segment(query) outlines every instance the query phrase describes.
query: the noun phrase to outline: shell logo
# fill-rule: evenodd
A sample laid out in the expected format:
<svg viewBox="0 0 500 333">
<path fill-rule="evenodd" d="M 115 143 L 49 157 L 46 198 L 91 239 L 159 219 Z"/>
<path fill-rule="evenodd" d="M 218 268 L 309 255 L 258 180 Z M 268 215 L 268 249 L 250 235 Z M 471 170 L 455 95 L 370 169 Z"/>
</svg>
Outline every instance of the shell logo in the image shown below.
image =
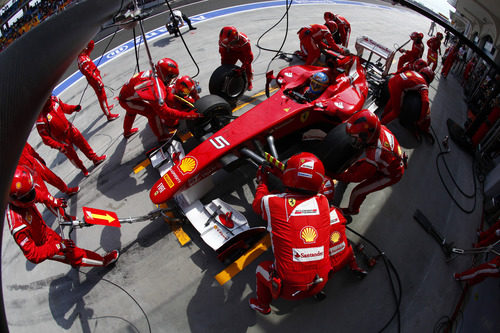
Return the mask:
<svg viewBox="0 0 500 333">
<path fill-rule="evenodd" d="M 340 240 L 341 236 L 339 232 L 337 231 L 336 231 L 332 233 L 330 239 L 333 244 L 337 243 Z"/>
<path fill-rule="evenodd" d="M 192 172 L 196 168 L 197 164 L 197 162 L 195 158 L 191 157 L 187 157 L 183 158 L 179 165 L 179 169 L 181 170 L 183 174 Z"/>
<path fill-rule="evenodd" d="M 300 233 L 300 236 L 303 240 L 305 244 L 312 243 L 314 243 L 318 235 L 316 230 L 315 228 L 311 226 L 303 227 Z"/>
</svg>

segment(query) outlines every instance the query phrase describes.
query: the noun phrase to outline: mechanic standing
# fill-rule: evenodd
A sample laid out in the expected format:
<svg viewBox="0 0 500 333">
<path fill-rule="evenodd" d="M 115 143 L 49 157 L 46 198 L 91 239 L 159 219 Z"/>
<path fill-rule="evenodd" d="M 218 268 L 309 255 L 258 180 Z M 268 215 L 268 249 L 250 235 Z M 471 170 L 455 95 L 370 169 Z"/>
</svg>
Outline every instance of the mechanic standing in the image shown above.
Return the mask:
<svg viewBox="0 0 500 333">
<path fill-rule="evenodd" d="M 339 45 L 341 45 L 347 48 L 348 46 L 350 36 L 351 28 L 350 24 L 347 19 L 339 15 L 336 15 L 331 12 L 324 12 L 324 17 L 325 23 L 328 27 L 328 22 L 334 22 L 337 28 L 335 32 L 330 30 L 335 41 Z M 329 24 L 334 27 L 331 23 Z"/>
<path fill-rule="evenodd" d="M 421 111 L 418 119 L 416 123 L 417 128 L 414 130 L 414 134 L 418 140 L 421 140 L 419 131 L 425 134 L 426 137 L 432 145 L 434 142 L 434 138 L 430 132 L 430 111 L 428 93 L 428 88 L 434 77 L 434 72 L 428 67 L 424 67 L 418 72 L 412 71 L 408 71 L 397 74 L 388 80 L 388 86 L 390 97 L 384 109 L 381 119 L 381 123 L 385 125 L 398 117 L 401 112 L 401 105 L 406 93 L 410 91 L 415 91 L 419 92 L 421 99 Z"/>
<path fill-rule="evenodd" d="M 295 54 L 304 60 L 306 65 L 314 65 L 319 59 L 321 54 L 321 50 L 329 49 L 342 54 L 349 54 L 348 50 L 340 47 L 336 44 L 331 33 L 325 25 L 314 24 L 307 27 L 303 27 L 296 33 L 299 35 L 300 47 L 300 51 L 296 51 Z"/>
<path fill-rule="evenodd" d="M 126 111 L 123 124 L 124 136 L 127 139 L 137 132 L 139 128 L 132 128 L 135 119 L 138 114 L 147 118 L 150 127 L 160 143 L 167 140 L 173 135 L 170 133 L 178 123 L 178 119 L 198 118 L 199 114 L 194 109 L 190 112 L 186 112 L 178 110 L 169 106 L 167 99 L 167 86 L 172 83 L 173 77 L 177 76 L 179 72 L 177 67 L 172 65 L 176 62 L 168 58 L 164 58 L 157 63 L 155 69 L 158 74 L 159 80 L 155 80 L 154 73 L 150 70 L 138 73 L 131 78 L 122 88 L 119 95 L 119 103 Z M 161 105 L 159 96 L 164 101 Z M 157 85 L 158 81 L 159 91 Z"/>
<path fill-rule="evenodd" d="M 68 195 L 72 195 L 78 192 L 80 188 L 78 187 L 68 187 L 66 183 L 51 170 L 47 167 L 45 161 L 35 150 L 29 143 L 26 143 L 19 160 L 19 165 L 23 165 L 29 168 L 31 171 L 36 183 L 41 183 L 41 186 L 45 186 L 44 181 L 50 184 L 58 189 L 62 192 Z"/>
<path fill-rule="evenodd" d="M 74 165 L 80 169 L 85 177 L 90 174 L 78 156 L 73 146 L 77 146 L 85 155 L 89 159 L 93 162 L 95 166 L 99 165 L 106 159 L 106 155 L 98 156 L 97 155 L 77 128 L 70 122 L 66 118 L 65 114 L 70 114 L 81 110 L 81 105 L 71 105 L 63 103 L 58 97 L 52 95 L 48 99 L 39 115 L 36 123 L 36 127 L 44 143 L 52 148 L 57 149 L 64 154 Z"/>
<path fill-rule="evenodd" d="M 226 26 L 221 29 L 219 37 L 219 52 L 221 56 L 221 65 L 229 64 L 230 65 L 235 65 L 238 60 L 242 63 L 241 68 L 245 71 L 247 80 L 247 90 L 250 91 L 253 89 L 252 81 L 253 77 L 252 62 L 254 58 L 251 48 L 250 40 L 245 34 L 240 32 L 233 26 Z"/>
<path fill-rule="evenodd" d="M 428 49 L 427 58 L 427 62 L 430 67 L 432 63 L 432 70 L 435 71 L 437 66 L 438 56 L 438 52 L 440 56 L 441 54 L 441 42 L 443 38 L 443 36 L 441 32 L 437 32 L 436 36 L 430 38 L 427 42 Z"/>
<path fill-rule="evenodd" d="M 267 171 L 261 167 L 257 174 L 258 185 L 255 198 L 252 205 L 255 212 L 267 221 L 272 243 L 275 261 L 266 261 L 259 264 L 256 270 L 256 298 L 249 298 L 249 304 L 251 308 L 263 314 L 267 314 L 271 312 L 270 304 L 273 298 L 280 297 L 291 300 L 296 300 L 315 295 L 321 292 L 328 279 L 328 274 L 332 267 L 328 254 L 330 245 L 330 210 L 328 200 L 324 195 L 318 193 L 322 186 L 324 179 L 324 168 L 322 163 L 315 155 L 308 153 L 300 153 L 291 157 L 288 162 L 281 178 L 286 189 L 286 193 L 276 194 L 270 194 L 267 185 Z"/>
<path fill-rule="evenodd" d="M 94 48 L 94 41 L 92 40 L 88 43 L 87 47 L 82 50 L 78 57 L 78 67 L 81 72 L 86 78 L 89 84 L 94 90 L 96 94 L 101 108 L 103 112 L 106 116 L 108 121 L 114 120 L 118 118 L 120 114 L 112 114 L 111 111 L 113 105 L 109 106 L 107 100 L 105 89 L 99 70 L 90 57 L 90 54 Z"/>
<path fill-rule="evenodd" d="M 23 166 L 19 166 L 15 172 L 9 195 L 9 203 L 6 210 L 6 216 L 10 231 L 16 243 L 18 244 L 26 258 L 32 263 L 37 264 L 47 259 L 62 262 L 70 265 L 74 267 L 85 266 L 107 266 L 117 261 L 119 254 L 119 250 L 114 250 L 105 255 L 104 257 L 94 252 L 76 247 L 74 243 L 71 239 L 64 239 L 53 230 L 47 226 L 42 217 L 35 204 L 35 200 L 41 195 L 35 186 L 32 175 L 27 168 Z"/>
<path fill-rule="evenodd" d="M 417 59 L 422 57 L 424 50 L 424 45 L 422 42 L 423 37 L 423 33 L 413 32 L 410 36 L 410 38 L 413 42 L 411 50 L 406 50 L 402 49 L 399 51 L 403 53 L 399 59 L 397 67 L 398 71 L 402 67 L 408 62 L 412 62 Z"/>
<path fill-rule="evenodd" d="M 443 64 L 443 66 L 441 72 L 442 77 L 447 78 L 449 72 L 453 66 L 458 56 L 458 52 L 462 44 L 458 43 L 456 45 L 450 46 L 445 54 L 446 54 L 446 58 Z"/>
<path fill-rule="evenodd" d="M 364 154 L 341 174 L 331 175 L 334 178 L 345 183 L 355 182 L 359 183 L 351 192 L 348 208 L 341 208 L 343 215 L 355 215 L 359 213 L 360 206 L 366 198 L 368 194 L 381 190 L 398 182 L 402 178 L 405 169 L 406 159 L 396 138 L 391 131 L 381 124 L 376 115 L 368 110 L 361 110 L 350 117 L 346 122 L 346 133 L 353 138 L 357 147 L 364 149 Z"/>
</svg>

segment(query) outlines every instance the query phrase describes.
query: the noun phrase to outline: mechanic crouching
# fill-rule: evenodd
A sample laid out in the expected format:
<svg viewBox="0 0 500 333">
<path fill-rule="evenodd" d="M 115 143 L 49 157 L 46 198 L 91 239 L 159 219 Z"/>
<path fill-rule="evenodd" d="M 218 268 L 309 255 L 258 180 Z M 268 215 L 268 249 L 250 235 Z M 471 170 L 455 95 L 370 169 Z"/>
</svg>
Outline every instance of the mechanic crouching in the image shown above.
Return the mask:
<svg viewBox="0 0 500 333">
<path fill-rule="evenodd" d="M 251 308 L 263 314 L 267 314 L 271 312 L 270 304 L 273 299 L 280 297 L 291 300 L 297 300 L 316 295 L 321 292 L 328 279 L 328 275 L 332 268 L 329 257 L 330 235 L 330 210 L 328 199 L 323 195 L 318 193 L 322 187 L 324 179 L 324 167 L 321 161 L 311 153 L 301 153 L 293 156 L 288 160 L 286 168 L 281 178 L 286 189 L 286 193 L 272 194 L 268 191 L 267 180 L 267 172 L 261 167 L 257 174 L 258 185 L 255 198 L 252 205 L 255 212 L 268 222 L 268 230 L 271 234 L 272 245 L 275 261 L 265 261 L 259 264 L 256 271 L 256 298 L 250 298 L 249 303 Z"/>
</svg>

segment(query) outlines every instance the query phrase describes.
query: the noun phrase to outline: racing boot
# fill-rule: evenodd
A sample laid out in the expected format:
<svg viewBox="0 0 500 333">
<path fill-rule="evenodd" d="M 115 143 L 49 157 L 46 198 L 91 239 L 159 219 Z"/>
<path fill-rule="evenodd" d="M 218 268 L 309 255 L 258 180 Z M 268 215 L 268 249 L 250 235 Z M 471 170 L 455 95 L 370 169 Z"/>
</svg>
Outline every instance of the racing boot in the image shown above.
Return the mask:
<svg viewBox="0 0 500 333">
<path fill-rule="evenodd" d="M 79 192 L 80 188 L 79 186 L 75 187 L 71 187 L 67 189 L 66 194 L 70 196 L 75 194 Z"/>
<path fill-rule="evenodd" d="M 268 306 L 263 305 L 257 298 L 250 298 L 249 300 L 249 304 L 250 308 L 254 310 L 259 312 L 264 315 L 267 315 L 271 313 L 271 309 L 268 304 Z"/>
<path fill-rule="evenodd" d="M 105 158 L 106 160 L 106 155 L 101 155 L 103 156 L 97 157 L 93 160 L 94 166 L 97 166 L 104 162 Z"/>
<path fill-rule="evenodd" d="M 108 266 L 114 264 L 118 259 L 120 255 L 120 254 L 119 250 L 113 250 L 104 256 L 103 266 L 107 267 Z"/>
<path fill-rule="evenodd" d="M 355 259 L 350 263 L 349 267 L 352 272 L 360 279 L 363 279 L 367 276 L 368 272 L 359 267 Z"/>
</svg>

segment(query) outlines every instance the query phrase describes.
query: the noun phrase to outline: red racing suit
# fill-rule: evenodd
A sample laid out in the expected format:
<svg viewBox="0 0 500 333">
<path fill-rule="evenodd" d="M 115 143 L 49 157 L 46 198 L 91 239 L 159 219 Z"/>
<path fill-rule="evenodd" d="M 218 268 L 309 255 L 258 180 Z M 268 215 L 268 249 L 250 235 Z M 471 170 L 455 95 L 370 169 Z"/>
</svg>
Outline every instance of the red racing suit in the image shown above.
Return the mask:
<svg viewBox="0 0 500 333">
<path fill-rule="evenodd" d="M 223 66 L 225 64 L 234 65 L 238 60 L 242 63 L 241 68 L 246 72 L 248 86 L 248 90 L 252 90 L 252 81 L 253 77 L 252 62 L 254 58 L 251 48 L 251 44 L 249 38 L 243 33 L 239 32 L 238 40 L 231 44 L 227 45 L 219 41 L 219 52 L 221 56 L 221 63 Z"/>
<path fill-rule="evenodd" d="M 295 300 L 315 295 L 322 290 L 328 279 L 328 274 L 331 269 L 331 264 L 328 254 L 329 248 L 330 224 L 329 205 L 326 197 L 320 194 L 312 196 L 288 193 L 276 194 L 270 194 L 266 184 L 258 184 L 255 198 L 252 205 L 255 212 L 268 222 L 268 229 L 271 234 L 272 245 L 275 258 L 274 262 L 266 261 L 259 264 L 256 271 L 257 286 L 256 291 L 258 302 L 268 307 L 273 298 L 281 297 L 286 299 Z"/>
<path fill-rule="evenodd" d="M 7 219 L 10 231 L 15 241 L 19 246 L 28 260 L 33 263 L 37 264 L 47 259 L 58 261 L 68 264 L 74 267 L 81 266 L 104 266 L 104 258 L 100 255 L 94 252 L 76 247 L 64 247 L 63 240 L 54 230 L 47 226 L 35 205 L 28 208 L 21 208 L 8 203 L 6 214 Z"/>
<path fill-rule="evenodd" d="M 305 65 L 313 65 L 319 58 L 321 54 L 321 49 L 330 49 L 336 52 L 344 54 L 344 52 L 335 42 L 332 35 L 329 30 L 325 25 L 314 24 L 307 27 L 303 27 L 298 31 L 301 53 L 306 57 L 305 61 Z"/>
<path fill-rule="evenodd" d="M 352 182 L 359 183 L 351 192 L 348 208 L 342 210 L 346 213 L 353 215 L 358 214 L 361 205 L 367 195 L 371 193 L 392 185 L 398 182 L 404 174 L 404 164 L 403 155 L 399 144 L 395 136 L 386 127 L 382 125 L 379 137 L 376 146 L 367 148 L 363 154 L 357 161 L 341 174 L 337 175 L 333 175 L 333 178 L 347 183 Z"/>
<path fill-rule="evenodd" d="M 418 73 L 414 71 L 407 71 L 395 75 L 389 79 L 388 86 L 390 98 L 386 105 L 380 122 L 385 125 L 398 117 L 401 111 L 401 105 L 403 101 L 405 93 L 409 91 L 419 91 L 421 98 L 421 109 L 420 116 L 416 124 L 418 128 L 425 132 L 429 132 L 430 120 L 430 114 L 428 92 L 428 85 L 424 78 Z"/>
<path fill-rule="evenodd" d="M 99 162 L 99 158 L 77 128 L 70 122 L 66 118 L 65 114 L 71 114 L 76 111 L 77 112 L 82 108 L 78 105 L 71 105 L 63 103 L 57 96 L 51 96 L 40 113 L 36 123 L 36 127 L 44 143 L 52 148 L 57 149 L 64 153 L 70 161 L 84 173 L 89 173 L 78 156 L 73 146 L 77 146 L 85 155 L 89 159 L 95 163 Z"/>
<path fill-rule="evenodd" d="M 62 192 L 66 193 L 70 192 L 70 190 L 65 182 L 46 166 L 46 164 L 42 157 L 35 151 L 29 143 L 26 143 L 19 160 L 19 165 L 24 165 L 30 169 L 34 178 L 36 184 L 37 182 L 41 186 L 45 186 L 45 181 L 57 188 Z"/>
<path fill-rule="evenodd" d="M 336 43 L 345 47 L 348 47 L 351 29 L 350 24 L 344 17 L 335 14 L 334 19 L 335 23 L 336 23 L 338 28 L 337 32 L 333 36 Z"/>
<path fill-rule="evenodd" d="M 94 50 L 94 42 L 92 39 L 88 44 L 86 48 L 82 50 L 77 59 L 78 67 L 81 72 L 86 78 L 89 84 L 94 90 L 96 94 L 101 108 L 104 114 L 110 119 L 110 111 L 111 109 L 108 104 L 105 90 L 99 70 L 90 57 L 90 53 Z"/>
<path fill-rule="evenodd" d="M 434 72 L 437 66 L 438 56 L 438 52 L 440 56 L 441 54 L 441 48 L 440 50 L 441 43 L 440 39 L 436 36 L 430 38 L 427 42 L 428 50 L 427 56 L 427 60 L 428 66 L 430 66 L 432 62 L 432 69 Z"/>
<path fill-rule="evenodd" d="M 144 116 L 148 119 L 148 124 L 159 141 L 163 141 L 171 136 L 170 131 L 174 129 L 178 124 L 178 119 L 187 118 L 194 118 L 200 116 L 195 112 L 183 112 L 168 106 L 168 101 L 166 93 L 166 89 L 162 81 L 158 79 L 157 81 L 159 85 L 161 96 L 164 101 L 163 105 L 159 105 L 159 97 L 152 71 L 148 70 L 135 74 L 122 88 L 119 95 L 119 103 L 127 112 L 124 118 L 123 128 L 125 137 L 132 131 L 132 126 L 137 114 Z"/>
<path fill-rule="evenodd" d="M 397 67 L 398 71 L 405 63 L 414 61 L 417 59 L 422 58 L 422 57 L 424 50 L 424 44 L 420 41 L 421 42 L 414 41 L 411 50 L 405 50 L 403 54 L 399 59 Z"/>
<path fill-rule="evenodd" d="M 449 72 L 458 56 L 458 52 L 459 48 L 458 44 L 449 48 L 448 53 L 447 51 L 446 59 L 444 62 L 441 72 L 442 76 L 446 78 Z"/>
<path fill-rule="evenodd" d="M 467 270 L 460 273 L 455 273 L 454 276 L 455 279 L 461 281 L 466 281 L 469 285 L 473 285 L 483 281 L 486 277 L 500 277 L 500 257 L 498 255 L 489 261 Z"/>
</svg>

